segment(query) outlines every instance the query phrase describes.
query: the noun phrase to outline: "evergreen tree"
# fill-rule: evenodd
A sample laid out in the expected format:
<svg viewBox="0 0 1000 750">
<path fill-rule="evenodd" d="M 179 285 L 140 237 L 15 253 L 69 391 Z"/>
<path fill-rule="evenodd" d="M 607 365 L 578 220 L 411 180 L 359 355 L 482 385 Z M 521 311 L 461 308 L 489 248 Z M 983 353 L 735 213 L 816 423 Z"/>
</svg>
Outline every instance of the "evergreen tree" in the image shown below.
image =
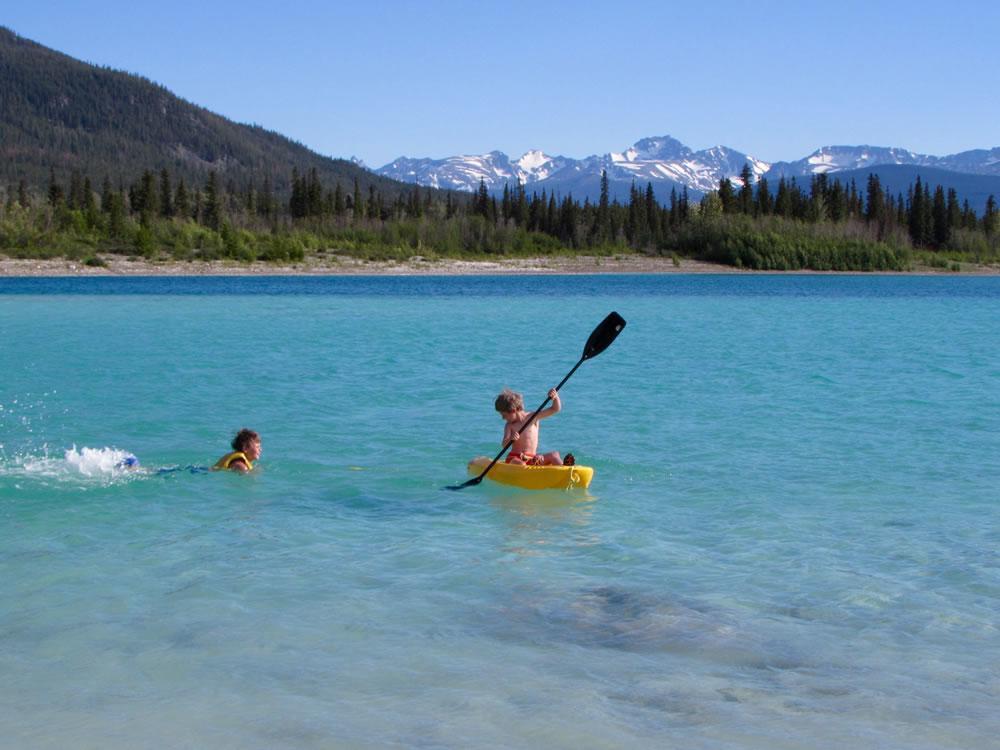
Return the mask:
<svg viewBox="0 0 1000 750">
<path fill-rule="evenodd" d="M 111 181 L 109 177 L 105 175 L 102 185 L 100 209 L 103 214 L 110 214 L 113 189 Z"/>
<path fill-rule="evenodd" d="M 872 223 L 876 222 L 881 223 L 884 221 L 885 197 L 881 186 L 880 179 L 877 174 L 873 173 L 868 176 L 866 195 L 866 202 L 864 215 L 867 222 Z"/>
<path fill-rule="evenodd" d="M 766 178 L 761 177 L 757 184 L 756 197 L 755 214 L 763 216 L 770 215 L 773 211 L 773 201 Z"/>
<path fill-rule="evenodd" d="M 528 203 L 525 188 L 522 182 L 518 179 L 515 192 L 513 199 L 513 215 L 516 225 L 523 228 L 528 224 Z"/>
<path fill-rule="evenodd" d="M 259 216 L 266 218 L 272 218 L 275 213 L 274 200 L 274 193 L 272 183 L 269 175 L 265 174 L 261 189 L 258 195 L 257 206 L 257 212 Z"/>
<path fill-rule="evenodd" d="M 835 222 L 841 222 L 847 218 L 850 212 L 850 196 L 838 180 L 835 180 L 826 192 L 828 205 L 828 213 L 831 220 Z"/>
<path fill-rule="evenodd" d="M 490 205 L 489 194 L 483 178 L 481 178 L 475 201 L 474 213 L 489 219 Z"/>
<path fill-rule="evenodd" d="M 156 185 L 156 179 L 151 171 L 145 169 L 137 193 L 140 198 L 140 203 L 139 207 L 133 206 L 133 210 L 137 210 L 140 214 L 140 219 L 142 226 L 149 227 L 153 216 L 159 209 L 159 202 Z"/>
<path fill-rule="evenodd" d="M 98 208 L 95 196 L 89 177 L 85 177 L 83 183 L 83 203 L 82 208 L 89 228 L 94 229 L 100 225 L 100 212 Z"/>
<path fill-rule="evenodd" d="M 364 206 L 359 185 L 357 178 L 354 178 L 354 187 L 352 197 L 352 213 L 354 221 L 358 221 L 364 218 Z"/>
<path fill-rule="evenodd" d="M 119 191 L 110 193 L 108 201 L 108 213 L 109 233 L 112 238 L 117 239 L 124 239 L 125 235 L 125 199 L 123 193 Z"/>
<path fill-rule="evenodd" d="M 611 241 L 611 217 L 609 187 L 609 183 L 606 170 L 602 170 L 600 186 L 600 197 L 597 212 L 595 233 L 598 244 L 603 244 Z"/>
<path fill-rule="evenodd" d="M 311 169 L 308 181 L 306 193 L 306 215 L 311 216 L 319 216 L 322 214 L 323 192 L 317 169 L 315 167 Z"/>
<path fill-rule="evenodd" d="M 293 168 L 291 187 L 291 193 L 289 201 L 289 211 L 291 218 L 296 219 L 303 218 L 308 215 L 308 190 L 304 180 L 300 176 L 297 170 Z"/>
<path fill-rule="evenodd" d="M 346 212 L 345 200 L 342 188 L 340 182 L 338 181 L 335 186 L 333 211 L 336 216 L 343 216 Z"/>
<path fill-rule="evenodd" d="M 962 228 L 973 230 L 978 229 L 978 220 L 973 209 L 971 207 L 968 199 L 963 200 L 962 215 Z"/>
<path fill-rule="evenodd" d="M 646 224 L 644 228 L 647 243 L 655 243 L 659 236 L 659 226 L 658 217 L 659 213 L 654 191 L 651 182 L 647 182 L 647 186 L 645 194 L 644 216 Z"/>
<path fill-rule="evenodd" d="M 749 164 L 745 163 L 741 171 L 741 186 L 738 198 L 740 212 L 746 215 L 751 215 L 753 212 L 753 175 Z"/>
<path fill-rule="evenodd" d="M 934 242 L 933 232 L 932 203 L 929 193 L 929 188 L 918 175 L 910 193 L 908 226 L 912 242 L 916 246 L 929 246 Z"/>
<path fill-rule="evenodd" d="M 159 192 L 160 202 L 159 213 L 161 217 L 169 218 L 174 216 L 174 211 L 173 190 L 172 188 L 169 173 L 166 168 L 162 168 L 160 174 L 160 187 Z"/>
<path fill-rule="evenodd" d="M 949 188 L 947 196 L 947 220 L 949 228 L 952 232 L 962 227 L 962 211 L 958 201 L 957 193 L 954 188 Z"/>
<path fill-rule="evenodd" d="M 173 204 L 175 215 L 183 219 L 191 219 L 191 205 L 184 179 L 181 176 L 175 190 Z"/>
<path fill-rule="evenodd" d="M 820 223 L 824 221 L 828 218 L 828 210 L 827 201 L 825 196 L 827 184 L 827 179 L 825 174 L 820 174 L 812 176 L 811 183 L 807 218 L 814 223 Z"/>
<path fill-rule="evenodd" d="M 989 236 L 995 235 L 1000 227 L 1000 215 L 995 197 L 991 194 L 988 198 L 986 203 L 985 210 L 982 222 L 985 233 Z"/>
<path fill-rule="evenodd" d="M 775 202 L 774 213 L 779 216 L 790 218 L 795 215 L 795 209 L 793 196 L 790 188 L 784 177 L 780 177 Z"/>
<path fill-rule="evenodd" d="M 71 171 L 70 186 L 67 206 L 72 209 L 83 210 L 85 203 L 85 198 L 83 182 L 83 177 L 79 171 L 75 169 Z"/>
<path fill-rule="evenodd" d="M 932 223 L 933 229 L 932 234 L 935 247 L 939 249 L 947 246 L 948 242 L 950 238 L 951 230 L 948 219 L 947 204 L 942 186 L 938 185 L 935 189 L 932 208 Z"/>
<path fill-rule="evenodd" d="M 48 189 L 48 199 L 50 206 L 55 207 L 63 203 L 64 201 L 64 193 L 63 189 L 59 184 L 56 179 L 54 168 L 50 168 L 50 175 Z"/>
<path fill-rule="evenodd" d="M 723 213 L 734 213 L 737 208 L 737 203 L 732 184 L 728 178 L 721 178 L 718 193 L 722 208 Z"/>
<path fill-rule="evenodd" d="M 221 197 L 219 193 L 217 178 L 215 171 L 210 171 L 205 185 L 204 192 L 202 210 L 202 223 L 206 226 L 216 231 L 220 228 L 221 222 Z"/>
</svg>

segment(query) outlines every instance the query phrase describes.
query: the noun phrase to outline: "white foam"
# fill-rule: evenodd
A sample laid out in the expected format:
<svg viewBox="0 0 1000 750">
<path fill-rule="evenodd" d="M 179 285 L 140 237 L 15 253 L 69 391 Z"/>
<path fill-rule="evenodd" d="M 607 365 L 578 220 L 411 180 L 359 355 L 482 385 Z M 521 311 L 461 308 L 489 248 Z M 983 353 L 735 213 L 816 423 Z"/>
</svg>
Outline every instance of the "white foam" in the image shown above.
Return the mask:
<svg viewBox="0 0 1000 750">
<path fill-rule="evenodd" d="M 0 475 L 31 477 L 42 479 L 69 480 L 98 480 L 104 482 L 110 482 L 136 473 L 136 468 L 124 466 L 126 459 L 135 456 L 131 452 L 113 447 L 94 448 L 84 447 L 79 449 L 75 446 L 65 451 L 62 458 L 50 456 L 47 451 L 40 455 L 18 455 L 9 460 L 0 461 Z"/>
</svg>

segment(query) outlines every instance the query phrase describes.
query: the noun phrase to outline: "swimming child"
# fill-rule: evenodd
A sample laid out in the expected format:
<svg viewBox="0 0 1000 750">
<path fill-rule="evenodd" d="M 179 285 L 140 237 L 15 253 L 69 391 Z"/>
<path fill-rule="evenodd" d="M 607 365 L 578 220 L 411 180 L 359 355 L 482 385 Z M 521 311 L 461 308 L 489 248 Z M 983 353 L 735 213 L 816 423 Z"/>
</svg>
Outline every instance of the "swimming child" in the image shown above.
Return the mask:
<svg viewBox="0 0 1000 750">
<path fill-rule="evenodd" d="M 506 445 L 509 441 L 514 440 L 511 452 L 506 459 L 506 463 L 537 466 L 546 465 L 570 465 L 574 463 L 573 455 L 568 453 L 565 460 L 555 451 L 542 454 L 538 454 L 539 421 L 561 411 L 561 403 L 558 393 L 554 388 L 547 393 L 553 405 L 540 411 L 529 426 L 523 426 L 530 414 L 525 411 L 522 395 L 505 388 L 495 399 L 495 408 L 506 422 L 502 444 Z"/>
<path fill-rule="evenodd" d="M 253 470 L 253 462 L 259 458 L 261 453 L 261 442 L 259 434 L 252 430 L 244 428 L 237 433 L 231 444 L 233 451 L 220 458 L 212 468 L 216 470 L 230 470 L 245 473 Z"/>
</svg>

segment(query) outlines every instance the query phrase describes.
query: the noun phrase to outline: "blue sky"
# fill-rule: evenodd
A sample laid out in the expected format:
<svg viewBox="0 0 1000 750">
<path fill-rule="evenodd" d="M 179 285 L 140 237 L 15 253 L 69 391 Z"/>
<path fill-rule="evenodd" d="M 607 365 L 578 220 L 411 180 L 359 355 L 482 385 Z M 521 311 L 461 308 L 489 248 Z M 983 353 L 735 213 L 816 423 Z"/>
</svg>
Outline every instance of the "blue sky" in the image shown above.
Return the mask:
<svg viewBox="0 0 1000 750">
<path fill-rule="evenodd" d="M 1000 2 L 878 2 L 686 2 L 474 2 L 424 0 L 420 2 L 255 2 L 251 0 L 54 2 L 6 3 L 0 23 L 29 38 L 83 60 L 144 75 L 186 99 L 238 121 L 256 123 L 290 137 L 325 155 L 360 158 L 375 168 L 401 155 L 435 157 L 500 150 L 515 157 L 532 148 L 576 158 L 623 149 L 642 137 L 670 134 L 695 149 L 726 145 L 767 161 L 798 159 L 823 145 L 891 145 L 935 155 L 1000 146 Z"/>
</svg>

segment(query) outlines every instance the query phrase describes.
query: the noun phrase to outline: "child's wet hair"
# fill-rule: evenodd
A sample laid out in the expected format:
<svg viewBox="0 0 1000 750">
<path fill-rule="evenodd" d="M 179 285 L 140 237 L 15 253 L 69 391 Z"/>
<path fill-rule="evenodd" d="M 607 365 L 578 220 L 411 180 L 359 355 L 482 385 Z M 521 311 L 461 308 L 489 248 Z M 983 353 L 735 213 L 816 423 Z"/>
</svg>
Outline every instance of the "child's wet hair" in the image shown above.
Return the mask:
<svg viewBox="0 0 1000 750">
<path fill-rule="evenodd" d="M 242 428 L 233 439 L 231 445 L 234 451 L 238 451 L 243 452 L 253 442 L 260 442 L 260 437 L 258 433 L 247 428 Z"/>
<path fill-rule="evenodd" d="M 524 404 L 522 395 L 506 387 L 496 398 L 495 403 L 496 410 L 501 413 L 518 411 L 523 410 Z"/>
</svg>

